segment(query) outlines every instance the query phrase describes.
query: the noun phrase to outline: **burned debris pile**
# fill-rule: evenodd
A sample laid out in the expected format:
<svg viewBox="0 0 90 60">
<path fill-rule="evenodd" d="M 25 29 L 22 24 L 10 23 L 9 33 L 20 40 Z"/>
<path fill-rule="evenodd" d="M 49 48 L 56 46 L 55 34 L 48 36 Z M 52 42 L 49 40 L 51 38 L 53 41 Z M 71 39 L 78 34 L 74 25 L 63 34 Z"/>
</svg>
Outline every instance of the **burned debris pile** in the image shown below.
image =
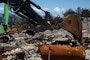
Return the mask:
<svg viewBox="0 0 90 60">
<path fill-rule="evenodd" d="M 66 35 L 71 36 L 69 37 L 73 39 L 73 37 L 70 33 L 63 29 L 58 29 L 60 30 L 52 30 L 54 31 L 47 30 L 43 32 L 36 33 L 34 36 L 26 34 L 27 33 L 22 33 L 16 34 L 18 33 L 13 34 L 14 40 L 13 41 L 9 41 L 6 43 L 0 43 L 1 46 L 5 46 L 14 47 L 9 49 L 10 48 L 5 48 L 5 47 L 3 48 L 9 50 L 5 52 L 2 54 L 7 56 L 7 58 L 3 58 L 3 60 L 9 59 L 10 60 L 20 59 L 25 60 L 34 60 L 32 59 L 40 60 L 41 58 L 40 54 L 39 47 L 45 44 L 51 44 L 55 42 L 56 41 L 68 40 L 70 38 L 65 37 L 68 36 Z M 20 56 L 22 57 L 19 57 Z"/>
</svg>

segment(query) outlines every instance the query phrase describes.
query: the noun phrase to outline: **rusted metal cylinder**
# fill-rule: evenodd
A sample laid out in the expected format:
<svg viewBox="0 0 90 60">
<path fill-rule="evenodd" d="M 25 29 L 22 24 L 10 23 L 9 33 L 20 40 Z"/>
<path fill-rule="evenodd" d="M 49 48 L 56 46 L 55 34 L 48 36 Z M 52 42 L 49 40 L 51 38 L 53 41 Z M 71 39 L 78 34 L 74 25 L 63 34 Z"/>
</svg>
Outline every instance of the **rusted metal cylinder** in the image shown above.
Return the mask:
<svg viewBox="0 0 90 60">
<path fill-rule="evenodd" d="M 43 45 L 42 47 L 41 45 L 40 52 L 43 60 L 48 60 L 48 56 L 49 58 L 50 60 L 85 60 L 85 50 L 83 46 L 78 46 L 72 47 L 69 45 Z M 49 55 L 51 56 L 49 57 L 48 55 Z"/>
</svg>

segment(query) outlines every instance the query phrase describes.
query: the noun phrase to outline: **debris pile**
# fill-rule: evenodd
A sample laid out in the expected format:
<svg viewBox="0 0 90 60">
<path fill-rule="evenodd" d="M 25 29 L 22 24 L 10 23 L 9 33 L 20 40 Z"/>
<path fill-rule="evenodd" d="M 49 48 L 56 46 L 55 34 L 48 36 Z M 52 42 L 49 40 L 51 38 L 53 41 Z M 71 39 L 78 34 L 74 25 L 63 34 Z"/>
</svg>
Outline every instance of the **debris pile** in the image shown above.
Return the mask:
<svg viewBox="0 0 90 60">
<path fill-rule="evenodd" d="M 1 46 L 5 46 L 14 47 L 12 49 L 3 53 L 3 55 L 6 55 L 7 57 L 8 58 L 3 58 L 3 60 L 42 60 L 41 57 L 39 50 L 39 47 L 43 45 L 44 44 L 51 44 L 55 42 L 55 41 L 59 41 L 71 39 L 73 40 L 73 37 L 70 33 L 63 29 L 58 29 L 60 30 L 52 30 L 54 31 L 47 30 L 43 32 L 36 33 L 34 36 L 26 34 L 27 33 L 18 33 L 20 34 L 16 33 L 12 35 L 14 38 L 14 40 L 13 41 L 9 41 L 6 43 L 0 43 Z M 67 37 L 68 36 L 70 37 Z"/>
</svg>

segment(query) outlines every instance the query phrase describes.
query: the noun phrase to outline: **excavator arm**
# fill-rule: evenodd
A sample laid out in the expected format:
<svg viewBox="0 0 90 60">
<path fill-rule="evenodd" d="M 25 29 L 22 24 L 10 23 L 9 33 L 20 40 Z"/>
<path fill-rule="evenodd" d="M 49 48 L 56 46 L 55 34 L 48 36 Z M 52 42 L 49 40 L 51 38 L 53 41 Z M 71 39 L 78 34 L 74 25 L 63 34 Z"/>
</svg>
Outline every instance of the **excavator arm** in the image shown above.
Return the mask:
<svg viewBox="0 0 90 60">
<path fill-rule="evenodd" d="M 41 7 L 37 5 L 30 0 L 0 0 L 1 3 L 3 3 L 7 4 L 10 8 L 11 9 L 12 9 L 14 13 L 23 18 L 24 18 L 30 22 L 30 23 L 43 26 L 46 28 L 44 29 L 49 29 L 50 27 L 50 25 L 48 24 L 46 19 L 43 19 L 36 11 L 35 12 L 31 6 L 32 5 L 36 7 L 38 9 L 43 10 L 41 11 L 45 12 L 46 16 L 47 15 L 47 11 L 45 11 L 42 9 L 41 8 Z M 6 15 L 8 15 L 7 13 Z M 6 19 L 8 19 L 7 17 Z M 48 11 L 48 13 L 49 13 L 49 12 Z M 7 21 L 8 23 L 8 20 Z"/>
</svg>

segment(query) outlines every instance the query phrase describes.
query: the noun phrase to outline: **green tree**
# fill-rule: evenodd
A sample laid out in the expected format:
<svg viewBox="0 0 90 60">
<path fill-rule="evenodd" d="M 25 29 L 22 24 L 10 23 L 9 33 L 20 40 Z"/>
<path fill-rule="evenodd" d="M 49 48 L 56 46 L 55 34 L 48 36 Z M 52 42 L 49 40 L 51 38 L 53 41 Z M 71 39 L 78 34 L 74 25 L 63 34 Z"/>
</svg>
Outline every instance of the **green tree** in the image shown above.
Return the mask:
<svg viewBox="0 0 90 60">
<path fill-rule="evenodd" d="M 90 10 L 88 9 L 83 9 L 81 15 L 83 17 L 90 17 Z"/>
<path fill-rule="evenodd" d="M 76 15 L 77 13 L 80 17 L 81 16 L 82 10 L 79 6 L 76 10 Z"/>
<path fill-rule="evenodd" d="M 65 16 L 69 14 L 74 14 L 76 12 L 70 8 L 71 9 L 69 9 L 64 13 L 64 17 Z"/>
</svg>

